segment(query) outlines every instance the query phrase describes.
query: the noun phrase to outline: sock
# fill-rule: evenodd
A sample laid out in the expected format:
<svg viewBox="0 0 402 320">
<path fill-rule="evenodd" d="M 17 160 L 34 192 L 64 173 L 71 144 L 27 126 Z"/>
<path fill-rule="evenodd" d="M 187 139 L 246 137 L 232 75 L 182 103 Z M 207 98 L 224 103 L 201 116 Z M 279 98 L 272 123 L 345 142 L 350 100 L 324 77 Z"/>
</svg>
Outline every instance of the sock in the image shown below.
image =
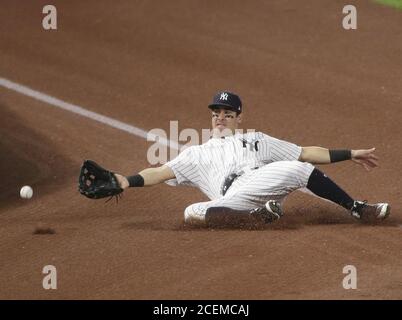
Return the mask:
<svg viewBox="0 0 402 320">
<path fill-rule="evenodd" d="M 315 168 L 311 174 L 308 181 L 307 188 L 316 195 L 320 197 L 331 201 L 347 209 L 347 210 L 351 210 L 355 201 L 343 190 L 334 182 L 328 177 L 319 170 Z"/>
</svg>

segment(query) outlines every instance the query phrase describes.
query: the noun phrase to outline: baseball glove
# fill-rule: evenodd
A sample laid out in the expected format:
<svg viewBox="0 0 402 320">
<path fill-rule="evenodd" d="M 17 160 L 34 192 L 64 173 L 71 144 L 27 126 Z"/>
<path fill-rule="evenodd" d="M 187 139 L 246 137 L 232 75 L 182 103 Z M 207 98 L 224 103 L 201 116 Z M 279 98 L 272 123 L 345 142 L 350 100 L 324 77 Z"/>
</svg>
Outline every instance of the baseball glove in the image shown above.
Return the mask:
<svg viewBox="0 0 402 320">
<path fill-rule="evenodd" d="M 83 195 L 91 199 L 98 199 L 108 197 L 110 197 L 108 201 L 112 199 L 115 195 L 117 201 L 123 191 L 119 184 L 117 179 L 114 173 L 108 170 L 103 168 L 93 161 L 91 160 L 85 160 L 81 168 L 79 179 L 79 192 Z"/>
</svg>

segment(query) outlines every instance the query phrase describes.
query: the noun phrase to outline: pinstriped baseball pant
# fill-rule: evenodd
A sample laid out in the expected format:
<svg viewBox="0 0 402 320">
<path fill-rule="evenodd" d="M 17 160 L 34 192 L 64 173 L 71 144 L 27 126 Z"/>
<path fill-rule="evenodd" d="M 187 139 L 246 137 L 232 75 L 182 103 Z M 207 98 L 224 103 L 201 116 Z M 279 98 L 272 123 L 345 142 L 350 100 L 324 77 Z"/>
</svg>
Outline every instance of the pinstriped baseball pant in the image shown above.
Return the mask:
<svg viewBox="0 0 402 320">
<path fill-rule="evenodd" d="M 264 206 L 267 201 L 271 199 L 283 201 L 286 196 L 292 192 L 306 187 L 310 176 L 315 167 L 311 163 L 295 161 L 278 161 L 263 166 L 256 170 L 251 171 L 242 175 L 235 180 L 225 195 L 221 198 L 205 202 L 195 203 L 187 207 L 184 212 L 185 221 L 193 223 L 203 223 L 205 219 L 206 210 L 211 207 L 226 207 L 236 210 L 249 210 Z"/>
</svg>

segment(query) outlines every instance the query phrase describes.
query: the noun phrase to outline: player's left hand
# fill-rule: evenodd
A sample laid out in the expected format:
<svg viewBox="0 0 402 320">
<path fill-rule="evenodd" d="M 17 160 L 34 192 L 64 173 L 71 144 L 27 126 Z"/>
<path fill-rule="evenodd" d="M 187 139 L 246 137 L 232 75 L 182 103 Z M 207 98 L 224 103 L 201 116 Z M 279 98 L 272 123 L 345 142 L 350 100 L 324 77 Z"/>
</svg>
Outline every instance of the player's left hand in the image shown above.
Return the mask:
<svg viewBox="0 0 402 320">
<path fill-rule="evenodd" d="M 370 148 L 372 149 L 352 150 L 351 155 L 351 160 L 358 164 L 362 165 L 367 171 L 369 171 L 373 168 L 374 168 L 378 167 L 379 163 L 378 165 L 379 158 L 374 154 L 375 148 Z"/>
<path fill-rule="evenodd" d="M 85 160 L 81 168 L 81 169 L 78 181 L 79 192 L 83 195 L 91 199 L 99 199 L 107 197 L 113 198 L 115 196 L 117 201 L 124 189 L 120 187 L 119 182 L 114 172 L 107 170 L 91 160 Z"/>
</svg>

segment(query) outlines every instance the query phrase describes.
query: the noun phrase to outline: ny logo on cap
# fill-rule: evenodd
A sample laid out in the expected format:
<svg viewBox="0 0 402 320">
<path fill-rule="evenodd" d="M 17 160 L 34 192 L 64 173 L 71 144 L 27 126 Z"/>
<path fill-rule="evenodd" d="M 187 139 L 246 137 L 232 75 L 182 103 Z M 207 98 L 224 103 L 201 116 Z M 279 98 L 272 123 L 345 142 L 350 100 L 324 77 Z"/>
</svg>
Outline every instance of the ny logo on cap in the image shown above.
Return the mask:
<svg viewBox="0 0 402 320">
<path fill-rule="evenodd" d="M 220 98 L 220 100 L 227 100 L 228 98 L 228 94 L 224 92 L 225 93 L 221 93 Z"/>
</svg>

